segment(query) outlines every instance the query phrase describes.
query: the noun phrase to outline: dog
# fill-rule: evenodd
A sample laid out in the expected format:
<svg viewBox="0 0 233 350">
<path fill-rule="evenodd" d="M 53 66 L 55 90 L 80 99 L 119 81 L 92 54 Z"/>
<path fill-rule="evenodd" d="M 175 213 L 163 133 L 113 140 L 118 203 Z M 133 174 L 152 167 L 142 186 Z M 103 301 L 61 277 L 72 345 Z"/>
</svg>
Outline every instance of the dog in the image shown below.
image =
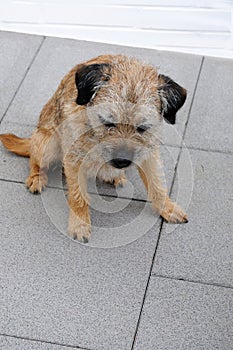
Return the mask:
<svg viewBox="0 0 233 350">
<path fill-rule="evenodd" d="M 146 64 L 137 59 L 121 55 L 102 55 L 77 65 L 63 78 L 54 94 L 43 108 L 36 128 L 31 137 L 27 139 L 18 137 L 12 134 L 0 134 L 0 140 L 7 149 L 21 156 L 30 157 L 30 174 L 25 183 L 31 193 L 41 193 L 48 181 L 47 171 L 51 162 L 62 160 L 68 188 L 68 203 L 69 207 L 68 232 L 74 239 L 87 243 L 91 235 L 91 223 L 89 209 L 89 197 L 87 191 L 87 176 L 95 175 L 99 178 L 116 186 L 124 184 L 126 180 L 125 169 L 134 164 L 137 168 L 148 193 L 148 197 L 155 211 L 161 215 L 167 222 L 178 223 L 184 223 L 188 221 L 187 216 L 181 208 L 169 198 L 167 190 L 162 183 L 159 171 L 160 158 L 159 151 L 159 142 L 163 118 L 173 125 L 176 120 L 176 114 L 186 100 L 187 91 L 169 77 L 158 73 L 152 65 Z"/>
</svg>

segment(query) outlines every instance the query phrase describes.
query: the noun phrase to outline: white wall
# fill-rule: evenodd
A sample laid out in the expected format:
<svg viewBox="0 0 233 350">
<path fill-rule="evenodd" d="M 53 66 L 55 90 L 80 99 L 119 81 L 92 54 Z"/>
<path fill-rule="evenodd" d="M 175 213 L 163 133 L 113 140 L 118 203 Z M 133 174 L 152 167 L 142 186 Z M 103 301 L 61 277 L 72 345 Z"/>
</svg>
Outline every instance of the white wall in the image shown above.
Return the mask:
<svg viewBox="0 0 233 350">
<path fill-rule="evenodd" d="M 142 47 L 155 48 L 222 56 L 233 57 L 233 0 L 227 0 L 123 0 L 104 0 L 100 1 L 88 0 L 84 1 L 76 0 L 0 0 L 0 29 L 30 33 L 103 42 Z"/>
</svg>

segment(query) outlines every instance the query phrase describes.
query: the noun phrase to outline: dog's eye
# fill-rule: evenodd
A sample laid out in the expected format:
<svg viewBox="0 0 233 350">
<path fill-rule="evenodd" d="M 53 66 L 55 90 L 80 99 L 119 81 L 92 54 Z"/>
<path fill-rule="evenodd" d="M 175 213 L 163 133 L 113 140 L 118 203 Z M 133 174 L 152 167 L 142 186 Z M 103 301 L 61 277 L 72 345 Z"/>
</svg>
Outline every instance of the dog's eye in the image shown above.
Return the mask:
<svg viewBox="0 0 233 350">
<path fill-rule="evenodd" d="M 137 127 L 137 132 L 141 134 L 143 133 L 151 127 L 147 125 L 142 125 Z"/>
<path fill-rule="evenodd" d="M 111 122 L 105 122 L 104 125 L 107 129 L 108 128 L 116 127 L 116 124 Z"/>
<path fill-rule="evenodd" d="M 101 122 L 106 128 L 111 128 L 116 127 L 116 124 L 110 121 L 108 121 L 105 119 L 100 115 L 98 115 Z"/>
</svg>

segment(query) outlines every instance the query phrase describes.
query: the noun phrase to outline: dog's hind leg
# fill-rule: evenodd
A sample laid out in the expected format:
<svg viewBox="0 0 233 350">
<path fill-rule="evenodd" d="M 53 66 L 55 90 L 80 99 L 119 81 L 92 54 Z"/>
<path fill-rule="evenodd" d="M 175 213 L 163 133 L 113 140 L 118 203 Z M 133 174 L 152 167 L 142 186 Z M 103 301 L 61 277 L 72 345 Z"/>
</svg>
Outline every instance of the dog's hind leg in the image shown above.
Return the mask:
<svg viewBox="0 0 233 350">
<path fill-rule="evenodd" d="M 47 172 L 49 165 L 53 160 L 57 159 L 58 150 L 59 148 L 57 140 L 56 135 L 44 129 L 37 129 L 32 136 L 31 140 L 30 149 L 30 159 L 29 163 L 30 165 L 30 173 L 26 181 L 26 185 L 30 192 L 35 194 L 40 193 L 46 186 L 48 181 Z"/>
<path fill-rule="evenodd" d="M 160 164 L 159 150 L 157 150 L 148 159 L 144 161 L 138 169 L 140 175 L 143 181 L 148 193 L 148 198 L 152 203 L 153 208 L 168 222 L 175 223 L 184 223 L 188 221 L 187 216 L 179 206 L 170 199 L 167 193 L 167 190 L 163 184 L 162 185 L 161 177 L 164 176 L 162 172 L 162 168 Z"/>
</svg>

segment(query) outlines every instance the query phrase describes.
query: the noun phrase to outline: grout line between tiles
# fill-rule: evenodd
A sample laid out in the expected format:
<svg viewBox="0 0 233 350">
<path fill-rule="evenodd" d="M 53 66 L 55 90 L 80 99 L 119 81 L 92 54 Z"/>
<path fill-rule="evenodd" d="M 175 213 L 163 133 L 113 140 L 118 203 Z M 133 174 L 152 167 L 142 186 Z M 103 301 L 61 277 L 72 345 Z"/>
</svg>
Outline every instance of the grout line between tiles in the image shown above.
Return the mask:
<svg viewBox="0 0 233 350">
<path fill-rule="evenodd" d="M 204 147 L 198 147 L 190 145 L 186 145 L 182 140 L 182 144 L 180 145 L 171 144 L 167 142 L 166 143 L 162 143 L 161 146 L 164 147 L 174 148 L 176 149 L 185 148 L 189 150 L 203 151 L 205 152 L 220 153 L 233 155 L 233 151 L 229 150 L 222 150 L 218 149 L 210 148 L 209 149 Z"/>
<path fill-rule="evenodd" d="M 45 35 L 44 37 L 43 35 L 42 40 L 35 53 L 29 65 L 26 70 L 24 75 L 10 101 L 8 106 L 5 111 L 0 121 L 0 126 L 5 117 L 15 98 L 22 85 L 25 80 L 27 75 L 35 60 L 45 40 Z"/>
<path fill-rule="evenodd" d="M 151 277 L 162 278 L 170 280 L 180 281 L 190 283 L 199 284 L 209 286 L 213 286 L 213 287 L 229 289 L 233 290 L 233 286 L 231 286 L 223 285 L 219 283 L 215 283 L 207 282 L 199 280 L 191 280 L 191 279 L 175 277 L 171 276 L 161 275 L 154 273 L 152 273 Z"/>
<path fill-rule="evenodd" d="M 15 126 L 25 127 L 36 128 L 36 124 L 30 124 L 22 122 L 10 121 L 4 120 L 4 125 L 9 125 L 7 124 L 12 125 L 17 125 Z"/>
<path fill-rule="evenodd" d="M 216 149 L 208 149 L 200 147 L 188 146 L 184 145 L 183 147 L 184 147 L 189 150 L 199 151 L 211 153 L 215 153 L 227 155 L 227 154 L 229 155 L 233 155 L 233 151 L 218 150 Z"/>
<path fill-rule="evenodd" d="M 25 184 L 25 182 L 21 181 L 8 179 L 0 178 L 0 181 L 5 182 L 13 183 L 18 184 Z"/>
<path fill-rule="evenodd" d="M 150 201 L 144 199 L 130 198 L 122 196 L 113 195 L 105 194 L 101 194 L 95 193 L 90 191 L 89 194 L 96 196 L 99 196 L 113 198 L 117 198 L 127 200 L 131 200 L 137 202 L 146 203 L 150 203 Z M 18 184 L 25 185 L 25 182 L 23 181 L 14 180 L 8 179 L 0 178 L 0 182 L 5 182 Z M 59 187 L 48 185 L 47 184 L 46 188 L 58 190 L 62 191 L 66 191 L 66 189 Z"/>
<path fill-rule="evenodd" d="M 148 278 L 147 283 L 144 294 L 140 311 L 137 323 L 133 340 L 131 348 L 131 350 L 135 349 L 134 348 L 139 327 L 143 309 L 151 277 L 153 269 L 155 259 L 156 255 L 158 249 L 164 221 L 164 219 L 162 219 L 158 237 L 154 253 L 151 264 Z M 197 79 L 194 90 L 190 106 L 188 113 L 187 119 L 182 137 L 181 147 L 179 147 L 179 152 L 174 169 L 174 173 L 172 181 L 170 188 L 169 195 L 171 194 L 174 184 L 177 172 L 177 170 L 182 151 L 182 145 L 184 140 L 185 134 L 190 116 L 193 103 L 195 98 L 199 80 L 201 73 L 203 65 L 204 60 L 204 56 L 203 55 L 199 69 L 198 76 L 197 74 Z"/>
<path fill-rule="evenodd" d="M 85 348 L 73 345 L 68 345 L 56 342 L 49 341 L 37 339 L 35 339 L 27 337 L 12 335 L 7 334 L 3 333 L 0 333 L 0 336 L 5 337 L 17 339 L 30 341 L 33 342 L 40 342 L 40 343 L 52 345 L 56 345 L 73 349 L 84 350 L 95 350 L 90 348 Z"/>
<path fill-rule="evenodd" d="M 15 180 L 0 178 L 0 183 L 1 181 L 4 182 L 13 183 L 18 184 L 25 185 L 25 182 L 23 181 Z M 59 187 L 47 185 L 46 188 L 54 189 L 63 191 L 64 189 Z"/>
<path fill-rule="evenodd" d="M 156 254 L 157 253 L 158 245 L 160 238 L 162 230 L 164 219 L 162 219 L 161 222 L 158 236 L 156 244 L 155 249 L 153 256 L 152 261 L 149 272 L 146 287 L 144 293 L 141 307 L 135 331 L 132 343 L 131 350 L 133 350 L 135 344 L 138 331 L 141 319 L 142 314 L 145 301 L 150 282 L 150 279 L 152 272 L 153 267 Z"/>
<path fill-rule="evenodd" d="M 203 55 L 201 62 L 199 70 L 197 77 L 197 80 L 195 85 L 193 94 L 192 98 L 188 112 L 187 120 L 186 121 L 183 134 L 182 137 L 181 146 L 179 152 L 174 170 L 174 174 L 170 189 L 169 195 L 171 194 L 175 181 L 175 177 L 176 179 L 178 165 L 180 160 L 183 147 L 183 144 L 187 127 L 190 117 L 192 108 L 195 98 L 199 81 L 203 65 L 204 61 L 204 57 Z"/>
<path fill-rule="evenodd" d="M 131 198 L 122 196 L 114 195 L 106 194 L 100 193 L 100 194 L 89 191 L 91 192 L 88 193 L 96 196 L 99 196 L 111 198 L 115 198 L 119 199 L 130 200 L 137 202 L 146 203 L 151 203 L 151 202 L 145 199 Z"/>
<path fill-rule="evenodd" d="M 205 58 L 205 56 L 203 56 L 201 61 L 199 70 L 196 83 L 194 89 L 193 95 L 192 98 L 188 112 L 188 114 L 184 129 L 184 133 L 183 131 L 181 146 L 183 144 L 185 136 L 187 129 L 188 123 L 190 119 L 191 113 L 195 98 L 196 95 L 199 82 L 202 70 Z"/>
</svg>

